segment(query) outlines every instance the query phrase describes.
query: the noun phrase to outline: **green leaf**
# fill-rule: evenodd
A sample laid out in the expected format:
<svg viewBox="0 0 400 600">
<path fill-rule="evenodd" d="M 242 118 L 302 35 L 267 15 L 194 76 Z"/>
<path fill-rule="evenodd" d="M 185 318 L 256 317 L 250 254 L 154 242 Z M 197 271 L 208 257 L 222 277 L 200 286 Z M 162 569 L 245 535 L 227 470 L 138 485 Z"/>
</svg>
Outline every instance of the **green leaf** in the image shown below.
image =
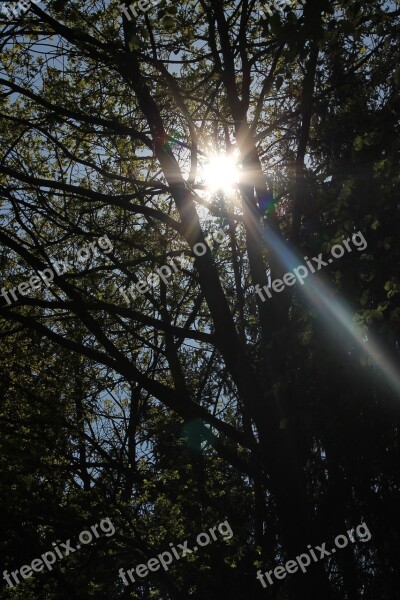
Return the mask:
<svg viewBox="0 0 400 600">
<path fill-rule="evenodd" d="M 133 35 L 130 40 L 129 43 L 129 48 L 131 51 L 138 50 L 140 47 L 140 39 L 137 35 Z"/>
<path fill-rule="evenodd" d="M 376 218 L 375 220 L 371 225 L 371 229 L 376 230 L 379 226 L 380 228 L 380 224 L 378 220 Z"/>
<path fill-rule="evenodd" d="M 167 28 L 173 28 L 175 24 L 175 21 L 173 17 L 169 15 L 166 15 L 163 19 L 162 24 Z"/>
<path fill-rule="evenodd" d="M 354 140 L 353 145 L 354 150 L 359 151 L 362 149 L 363 145 L 363 140 L 361 136 L 357 136 Z"/>
</svg>

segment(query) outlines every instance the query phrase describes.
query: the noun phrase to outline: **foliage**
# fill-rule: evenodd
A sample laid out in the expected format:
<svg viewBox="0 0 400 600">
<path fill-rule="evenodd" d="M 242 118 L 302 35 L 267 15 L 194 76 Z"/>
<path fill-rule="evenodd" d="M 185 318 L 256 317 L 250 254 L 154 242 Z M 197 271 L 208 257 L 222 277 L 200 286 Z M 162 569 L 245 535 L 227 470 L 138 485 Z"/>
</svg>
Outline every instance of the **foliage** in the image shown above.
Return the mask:
<svg viewBox="0 0 400 600">
<path fill-rule="evenodd" d="M 0 215 L 2 285 L 8 290 L 67 256 L 75 267 L 49 284 L 0 308 L 3 376 L 0 401 L 3 529 L 1 539 L 4 568 L 13 571 L 51 548 L 52 542 L 76 539 L 82 530 L 108 516 L 117 528 L 114 538 L 102 538 L 54 567 L 1 592 L 0 598 L 220 599 L 231 598 L 390 600 L 396 596 L 399 532 L 394 527 L 399 496 L 398 466 L 399 389 L 386 374 L 399 353 L 399 77 L 398 60 L 399 10 L 393 3 L 308 0 L 265 18 L 254 0 L 208 0 L 162 3 L 129 22 L 116 2 L 47 0 L 13 21 L 2 20 Z M 312 277 L 322 285 L 326 305 L 320 305 L 298 284 L 262 303 L 253 289 L 288 271 L 285 255 L 316 257 L 360 230 L 369 243 L 362 253 L 355 250 Z M 347 548 L 302 574 L 289 577 L 264 590 L 256 579 L 257 569 L 269 570 L 365 520 L 373 535 L 370 543 Z M 190 539 L 227 519 L 235 535 L 229 543 L 220 540 L 129 587 L 124 587 L 117 570 L 133 568 L 174 544 Z M 236 197 L 208 193 L 200 176 L 209 151 L 239 152 L 242 177 Z M 191 263 L 126 304 L 121 292 L 184 252 Z M 77 260 L 78 249 L 106 234 L 114 245 L 111 254 L 93 253 L 85 265 Z M 192 248 L 221 227 L 229 241 L 197 257 Z M 322 306 L 340 307 L 343 320 L 336 320 Z M 375 338 L 379 353 L 370 350 Z"/>
</svg>

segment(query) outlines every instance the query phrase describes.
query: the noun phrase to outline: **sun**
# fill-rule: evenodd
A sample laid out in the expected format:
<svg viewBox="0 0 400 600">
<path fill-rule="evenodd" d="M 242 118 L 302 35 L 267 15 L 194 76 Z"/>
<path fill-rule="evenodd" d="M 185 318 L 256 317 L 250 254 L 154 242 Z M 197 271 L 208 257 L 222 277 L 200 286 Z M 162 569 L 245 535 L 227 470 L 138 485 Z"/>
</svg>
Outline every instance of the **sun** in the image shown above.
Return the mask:
<svg viewBox="0 0 400 600">
<path fill-rule="evenodd" d="M 202 178 L 207 189 L 211 194 L 220 191 L 226 194 L 232 194 L 237 188 L 240 173 L 237 158 L 234 154 L 214 154 L 210 155 L 202 170 Z"/>
</svg>

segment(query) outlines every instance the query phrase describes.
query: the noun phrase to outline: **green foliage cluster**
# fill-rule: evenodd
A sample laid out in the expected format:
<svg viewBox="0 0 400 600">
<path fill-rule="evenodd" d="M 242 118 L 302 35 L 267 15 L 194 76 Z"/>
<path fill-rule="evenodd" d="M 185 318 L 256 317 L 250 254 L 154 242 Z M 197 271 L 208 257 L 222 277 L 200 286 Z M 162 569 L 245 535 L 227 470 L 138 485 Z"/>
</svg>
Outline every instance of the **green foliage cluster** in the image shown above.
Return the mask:
<svg viewBox="0 0 400 600">
<path fill-rule="evenodd" d="M 7 289 L 107 233 L 114 251 L 105 257 L 93 256 L 36 293 L 0 307 L 1 364 L 0 417 L 1 565 L 11 572 L 51 548 L 52 542 L 76 539 L 80 531 L 108 516 L 117 530 L 114 537 L 100 539 L 44 572 L 0 592 L 2 600 L 118 599 L 143 600 L 261 599 L 292 600 L 392 600 L 398 597 L 399 406 L 398 365 L 400 339 L 399 274 L 399 9 L 395 3 L 317 0 L 289 6 L 280 14 L 262 17 L 254 0 L 206 0 L 163 3 L 132 22 L 123 19 L 117 2 L 98 0 L 47 0 L 13 22 L 1 21 L 0 132 L 0 229 L 2 285 Z M 286 251 L 316 257 L 359 230 L 369 242 L 364 252 L 350 252 L 315 277 L 336 317 L 297 285 L 261 304 L 253 289 L 286 271 Z M 373 536 L 368 544 L 352 546 L 308 570 L 263 589 L 255 576 L 258 569 L 269 569 L 365 520 Z M 235 534 L 228 544 L 221 540 L 127 588 L 117 574 L 147 560 L 175 543 L 187 540 L 227 519 Z M 235 197 L 206 192 L 201 170 L 210 151 L 228 152 L 237 149 L 243 177 Z M 193 263 L 126 305 L 119 290 L 137 282 L 184 251 Z M 226 232 L 229 242 L 196 258 L 191 248 L 220 227 Z"/>
</svg>

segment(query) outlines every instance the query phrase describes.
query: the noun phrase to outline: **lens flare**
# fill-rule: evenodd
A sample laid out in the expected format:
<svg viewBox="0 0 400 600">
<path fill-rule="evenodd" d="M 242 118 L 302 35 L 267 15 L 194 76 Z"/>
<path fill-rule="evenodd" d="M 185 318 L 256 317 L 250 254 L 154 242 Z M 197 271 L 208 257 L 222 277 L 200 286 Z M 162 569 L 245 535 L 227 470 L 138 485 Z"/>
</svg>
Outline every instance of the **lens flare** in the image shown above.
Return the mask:
<svg viewBox="0 0 400 600">
<path fill-rule="evenodd" d="M 336 296 L 334 288 L 320 280 L 318 276 L 312 275 L 300 289 L 310 303 L 326 321 L 330 327 L 334 339 L 338 334 L 342 334 L 356 346 L 363 354 L 368 355 L 376 369 L 395 393 L 400 397 L 400 370 L 384 347 L 370 336 L 366 336 L 359 325 L 354 320 L 353 315 L 354 311 L 342 300 Z M 299 264 L 300 256 L 269 227 L 265 226 L 262 235 L 280 263 L 289 271 Z"/>
<path fill-rule="evenodd" d="M 211 194 L 220 191 L 226 194 L 231 194 L 236 190 L 239 179 L 239 167 L 237 161 L 237 157 L 233 154 L 214 154 L 209 156 L 208 160 L 202 171 L 202 179 L 203 179 L 207 189 Z"/>
</svg>

